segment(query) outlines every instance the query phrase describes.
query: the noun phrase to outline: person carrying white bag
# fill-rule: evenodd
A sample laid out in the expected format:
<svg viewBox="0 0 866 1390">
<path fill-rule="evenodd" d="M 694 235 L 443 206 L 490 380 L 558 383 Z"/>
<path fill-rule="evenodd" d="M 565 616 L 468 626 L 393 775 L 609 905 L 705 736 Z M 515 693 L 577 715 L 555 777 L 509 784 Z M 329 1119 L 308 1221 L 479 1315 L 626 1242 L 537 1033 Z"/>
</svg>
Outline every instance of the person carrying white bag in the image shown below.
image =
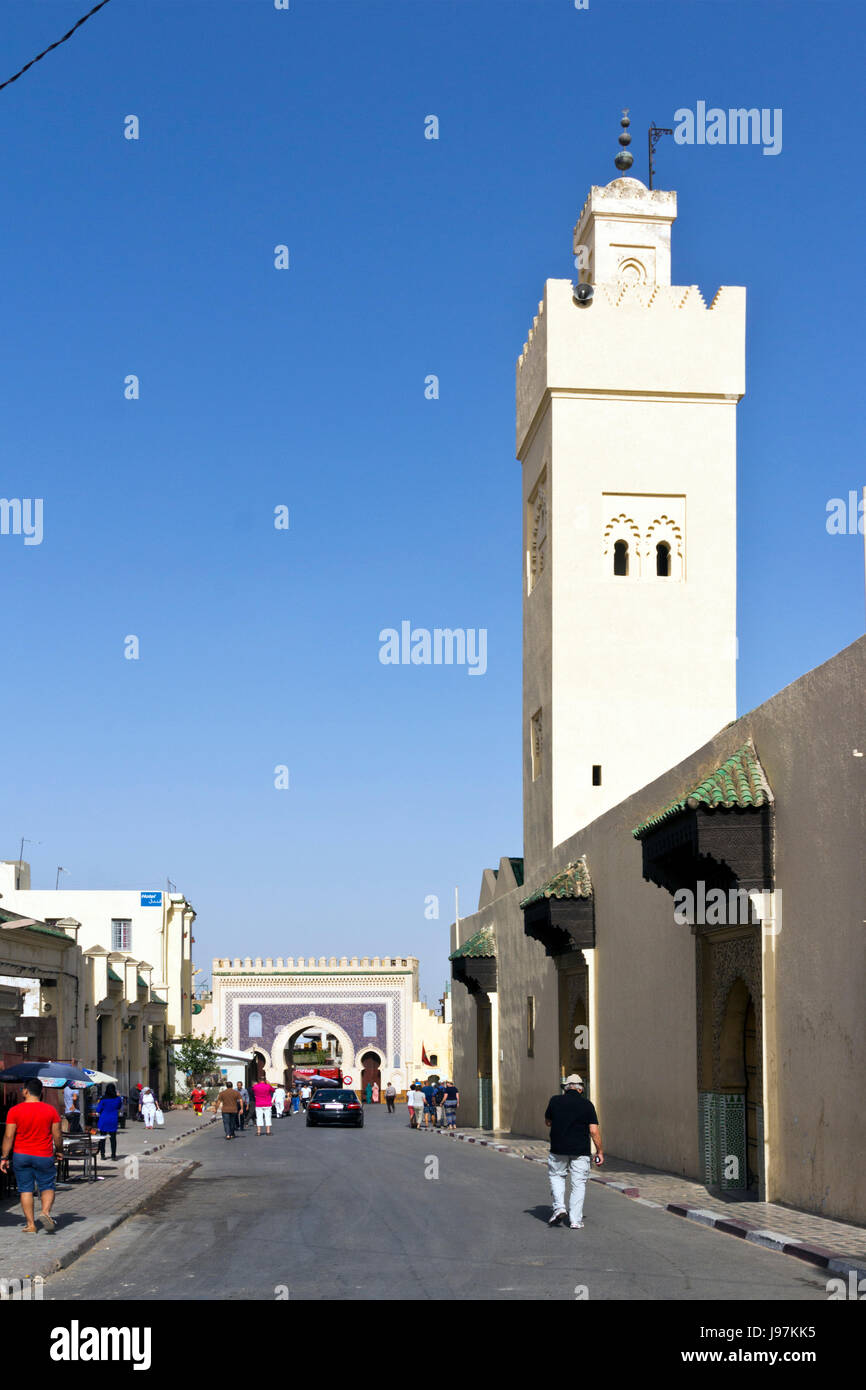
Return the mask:
<svg viewBox="0 0 866 1390">
<path fill-rule="evenodd" d="M 158 1106 L 157 1101 L 150 1087 L 143 1087 L 140 1103 L 145 1127 L 153 1129 L 155 1120 L 160 1124 L 164 1123 L 164 1116 Z"/>
</svg>

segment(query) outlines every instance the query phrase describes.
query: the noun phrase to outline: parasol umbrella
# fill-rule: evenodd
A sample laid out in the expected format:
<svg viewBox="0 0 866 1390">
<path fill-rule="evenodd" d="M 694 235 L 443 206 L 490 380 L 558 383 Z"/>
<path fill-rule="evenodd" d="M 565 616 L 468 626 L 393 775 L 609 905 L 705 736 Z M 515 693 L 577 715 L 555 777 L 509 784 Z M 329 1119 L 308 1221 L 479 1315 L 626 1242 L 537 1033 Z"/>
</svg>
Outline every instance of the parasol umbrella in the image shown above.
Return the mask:
<svg viewBox="0 0 866 1390">
<path fill-rule="evenodd" d="M 90 1084 L 105 1084 L 109 1083 L 116 1084 L 119 1079 L 115 1076 L 95 1069 L 85 1068 L 83 1069 L 90 1080 Z"/>
<path fill-rule="evenodd" d="M 47 1085 L 55 1085 L 67 1082 L 79 1082 L 86 1086 L 92 1084 L 91 1079 L 85 1071 L 70 1064 L 47 1062 L 22 1062 L 0 1072 L 0 1082 L 13 1083 L 35 1078 Z"/>
</svg>

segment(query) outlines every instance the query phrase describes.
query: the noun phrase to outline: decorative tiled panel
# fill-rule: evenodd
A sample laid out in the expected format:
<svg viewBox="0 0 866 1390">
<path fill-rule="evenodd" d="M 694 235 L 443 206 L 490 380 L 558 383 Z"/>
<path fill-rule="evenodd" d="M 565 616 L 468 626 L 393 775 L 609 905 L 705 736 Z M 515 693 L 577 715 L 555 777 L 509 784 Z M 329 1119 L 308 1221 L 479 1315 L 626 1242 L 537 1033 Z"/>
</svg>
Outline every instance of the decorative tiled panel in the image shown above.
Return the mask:
<svg viewBox="0 0 866 1390">
<path fill-rule="evenodd" d="M 222 1020 L 219 1026 L 230 1047 L 245 1050 L 258 1045 L 270 1053 L 278 1033 L 294 1020 L 315 1015 L 326 1025 L 329 1021 L 346 1033 L 356 1053 L 369 1044 L 388 1055 L 403 1053 L 403 1002 L 405 991 L 383 989 L 371 980 L 369 989 L 342 987 L 311 987 L 307 981 L 297 991 L 282 983 L 255 982 L 254 987 L 225 990 L 222 996 Z M 262 1037 L 249 1037 L 249 1017 L 254 1011 L 262 1017 Z M 363 1035 L 363 1015 L 371 1012 L 376 1016 L 376 1037 Z"/>
<path fill-rule="evenodd" d="M 488 1130 L 493 1128 L 492 1109 L 492 1078 L 488 1076 L 478 1077 L 478 1123 L 480 1128 Z"/>
<path fill-rule="evenodd" d="M 745 1097 L 741 1094 L 724 1094 L 705 1092 L 699 1094 L 699 1134 L 702 1162 L 702 1174 L 705 1185 L 719 1187 L 724 1191 L 744 1190 L 748 1185 L 747 1166 Z"/>
<path fill-rule="evenodd" d="M 703 1167 L 702 1175 L 705 1185 L 712 1186 L 717 1182 L 719 1158 L 717 1114 L 715 1103 L 716 1098 L 713 1093 L 703 1092 L 698 1096 L 698 1114 L 700 1147 Z"/>
<path fill-rule="evenodd" d="M 725 1094 L 716 1097 L 718 1117 L 720 1164 L 719 1182 L 723 1191 L 745 1189 L 748 1184 L 747 1170 L 745 1096 L 741 1094 Z"/>
</svg>

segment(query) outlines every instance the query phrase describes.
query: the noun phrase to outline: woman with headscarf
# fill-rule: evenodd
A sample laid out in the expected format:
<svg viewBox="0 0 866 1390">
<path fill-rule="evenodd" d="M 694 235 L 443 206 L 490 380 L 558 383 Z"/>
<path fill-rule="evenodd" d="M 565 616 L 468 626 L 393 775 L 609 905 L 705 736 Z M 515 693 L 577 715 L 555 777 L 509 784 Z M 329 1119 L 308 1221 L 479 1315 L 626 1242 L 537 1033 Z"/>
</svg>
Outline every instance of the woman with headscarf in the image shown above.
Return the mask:
<svg viewBox="0 0 866 1390">
<path fill-rule="evenodd" d="M 104 1160 L 105 1156 L 106 1139 L 110 1141 L 111 1159 L 116 1161 L 117 1132 L 120 1112 L 123 1104 L 122 1098 L 118 1097 L 115 1085 L 110 1082 L 106 1087 L 103 1097 L 99 1100 L 97 1108 L 99 1140 L 98 1147 L 99 1156 Z"/>
<path fill-rule="evenodd" d="M 378 1083 L 374 1082 L 372 1088 L 372 1102 L 377 1105 L 379 1102 L 380 1093 Z"/>
<path fill-rule="evenodd" d="M 373 1092 L 372 1083 L 368 1081 L 365 1088 L 364 1099 L 367 1104 L 372 1103 L 372 1096 Z"/>
<path fill-rule="evenodd" d="M 153 1128 L 154 1124 L 157 1107 L 157 1101 L 150 1087 L 143 1087 L 141 1094 L 141 1111 L 146 1128 Z"/>
</svg>

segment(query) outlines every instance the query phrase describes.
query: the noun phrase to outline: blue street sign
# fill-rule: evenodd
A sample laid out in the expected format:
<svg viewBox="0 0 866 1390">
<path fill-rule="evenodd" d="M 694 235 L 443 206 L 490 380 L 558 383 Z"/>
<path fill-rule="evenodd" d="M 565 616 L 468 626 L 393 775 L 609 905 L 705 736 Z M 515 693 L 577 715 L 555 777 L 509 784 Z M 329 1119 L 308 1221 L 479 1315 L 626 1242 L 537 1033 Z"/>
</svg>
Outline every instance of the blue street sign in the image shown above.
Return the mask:
<svg viewBox="0 0 866 1390">
<path fill-rule="evenodd" d="M 162 892 L 148 892 L 142 891 L 140 895 L 140 903 L 141 907 L 158 907 L 162 905 Z"/>
</svg>

